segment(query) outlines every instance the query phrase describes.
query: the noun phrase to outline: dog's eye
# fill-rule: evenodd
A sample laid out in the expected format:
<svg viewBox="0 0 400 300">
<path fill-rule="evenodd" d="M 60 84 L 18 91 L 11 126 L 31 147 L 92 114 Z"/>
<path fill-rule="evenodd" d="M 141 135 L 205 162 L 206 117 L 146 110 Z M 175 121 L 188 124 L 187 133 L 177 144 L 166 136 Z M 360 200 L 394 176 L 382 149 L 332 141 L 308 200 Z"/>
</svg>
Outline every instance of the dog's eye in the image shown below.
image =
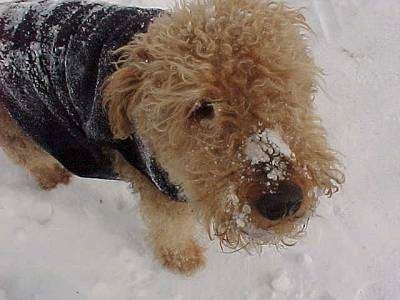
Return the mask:
<svg viewBox="0 0 400 300">
<path fill-rule="evenodd" d="M 208 120 L 213 119 L 215 115 L 214 108 L 213 104 L 207 101 L 205 101 L 197 104 L 192 110 L 189 116 L 189 119 L 195 122 L 200 122 L 200 121 L 208 119 Z"/>
</svg>

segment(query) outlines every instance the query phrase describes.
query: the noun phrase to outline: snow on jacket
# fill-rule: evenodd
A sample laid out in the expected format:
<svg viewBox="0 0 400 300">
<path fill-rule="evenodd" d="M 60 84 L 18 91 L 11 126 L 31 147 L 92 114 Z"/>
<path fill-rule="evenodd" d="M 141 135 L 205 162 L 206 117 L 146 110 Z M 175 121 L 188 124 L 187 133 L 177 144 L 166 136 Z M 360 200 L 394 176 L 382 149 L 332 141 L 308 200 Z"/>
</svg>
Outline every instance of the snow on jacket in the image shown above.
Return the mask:
<svg viewBox="0 0 400 300">
<path fill-rule="evenodd" d="M 155 160 L 146 150 L 140 139 L 134 135 L 126 141 L 114 140 L 111 135 L 108 122 L 102 107 L 101 90 L 104 80 L 115 70 L 112 62 L 116 60 L 113 51 L 126 44 L 138 33 L 147 31 L 149 24 L 163 12 L 158 9 L 147 9 L 81 1 L 71 1 L 61 2 L 50 0 L 43 1 L 19 2 L 0 4 L 0 101 L 8 110 L 10 114 L 26 133 L 59 161 L 70 171 L 78 176 L 108 179 L 116 179 L 117 175 L 112 168 L 112 150 L 118 150 L 127 161 L 137 168 L 155 184 L 159 190 L 177 201 L 179 189 L 168 181 L 168 174 L 158 166 Z"/>
</svg>

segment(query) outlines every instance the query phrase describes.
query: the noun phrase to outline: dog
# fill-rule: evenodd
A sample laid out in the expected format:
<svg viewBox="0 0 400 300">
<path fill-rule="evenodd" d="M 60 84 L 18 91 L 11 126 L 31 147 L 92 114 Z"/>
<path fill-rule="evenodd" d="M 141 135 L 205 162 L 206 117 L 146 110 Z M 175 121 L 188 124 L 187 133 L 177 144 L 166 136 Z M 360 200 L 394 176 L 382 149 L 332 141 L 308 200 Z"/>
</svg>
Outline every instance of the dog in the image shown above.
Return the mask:
<svg viewBox="0 0 400 300">
<path fill-rule="evenodd" d="M 51 189 L 60 183 L 67 184 L 71 174 L 86 177 L 128 181 L 141 193 L 140 210 L 147 227 L 148 237 L 158 261 L 172 271 L 190 276 L 205 264 L 204 248 L 196 239 L 198 224 L 213 238 L 217 238 L 224 250 L 260 251 L 263 245 L 290 245 L 300 237 L 322 194 L 330 196 L 338 190 L 345 180 L 336 152 L 329 147 L 321 120 L 314 111 L 314 101 L 320 70 L 315 64 L 307 44 L 310 29 L 300 11 L 276 2 L 256 0 L 197 0 L 191 3 L 182 2 L 169 11 L 75 1 L 59 2 L 43 1 L 2 4 L 0 19 L 0 145 L 11 158 L 30 172 L 42 188 Z"/>
</svg>

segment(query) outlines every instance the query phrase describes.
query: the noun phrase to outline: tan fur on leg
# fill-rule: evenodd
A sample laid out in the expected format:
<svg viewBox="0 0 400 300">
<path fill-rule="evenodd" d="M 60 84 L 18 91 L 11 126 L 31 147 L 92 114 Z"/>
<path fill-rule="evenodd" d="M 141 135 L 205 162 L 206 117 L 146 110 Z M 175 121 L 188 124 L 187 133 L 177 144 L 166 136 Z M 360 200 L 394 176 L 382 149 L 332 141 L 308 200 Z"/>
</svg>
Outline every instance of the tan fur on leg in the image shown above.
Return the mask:
<svg viewBox="0 0 400 300">
<path fill-rule="evenodd" d="M 0 146 L 9 157 L 18 164 L 24 167 L 36 180 L 38 184 L 42 189 L 47 190 L 54 188 L 58 183 L 68 184 L 71 174 L 60 165 L 56 160 L 37 145 L 32 139 L 25 135 L 16 123 L 11 118 L 5 108 L 0 105 Z"/>
<path fill-rule="evenodd" d="M 173 271 L 188 275 L 192 274 L 205 264 L 203 255 L 204 249 L 198 245 L 194 238 L 195 232 L 194 216 L 189 204 L 185 203 L 176 202 L 168 198 L 157 190 L 144 176 L 126 162 L 121 157 L 117 156 L 115 165 L 117 171 L 123 179 L 129 182 L 134 182 L 141 195 L 140 209 L 148 228 L 149 238 L 155 249 L 155 254 L 162 264 Z"/>
</svg>

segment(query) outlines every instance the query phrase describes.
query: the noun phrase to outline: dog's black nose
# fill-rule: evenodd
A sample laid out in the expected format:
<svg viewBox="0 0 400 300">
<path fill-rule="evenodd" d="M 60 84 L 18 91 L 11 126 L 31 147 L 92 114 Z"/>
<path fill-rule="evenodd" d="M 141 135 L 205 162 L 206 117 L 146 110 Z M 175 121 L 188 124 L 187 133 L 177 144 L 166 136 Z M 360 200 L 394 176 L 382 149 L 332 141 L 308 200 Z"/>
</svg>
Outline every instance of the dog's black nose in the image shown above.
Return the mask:
<svg viewBox="0 0 400 300">
<path fill-rule="evenodd" d="M 256 202 L 256 206 L 260 213 L 266 218 L 270 220 L 277 220 L 293 214 L 297 212 L 301 205 L 303 198 L 302 190 L 298 186 L 291 183 L 281 182 L 275 194 L 269 194 L 265 195 Z"/>
</svg>

